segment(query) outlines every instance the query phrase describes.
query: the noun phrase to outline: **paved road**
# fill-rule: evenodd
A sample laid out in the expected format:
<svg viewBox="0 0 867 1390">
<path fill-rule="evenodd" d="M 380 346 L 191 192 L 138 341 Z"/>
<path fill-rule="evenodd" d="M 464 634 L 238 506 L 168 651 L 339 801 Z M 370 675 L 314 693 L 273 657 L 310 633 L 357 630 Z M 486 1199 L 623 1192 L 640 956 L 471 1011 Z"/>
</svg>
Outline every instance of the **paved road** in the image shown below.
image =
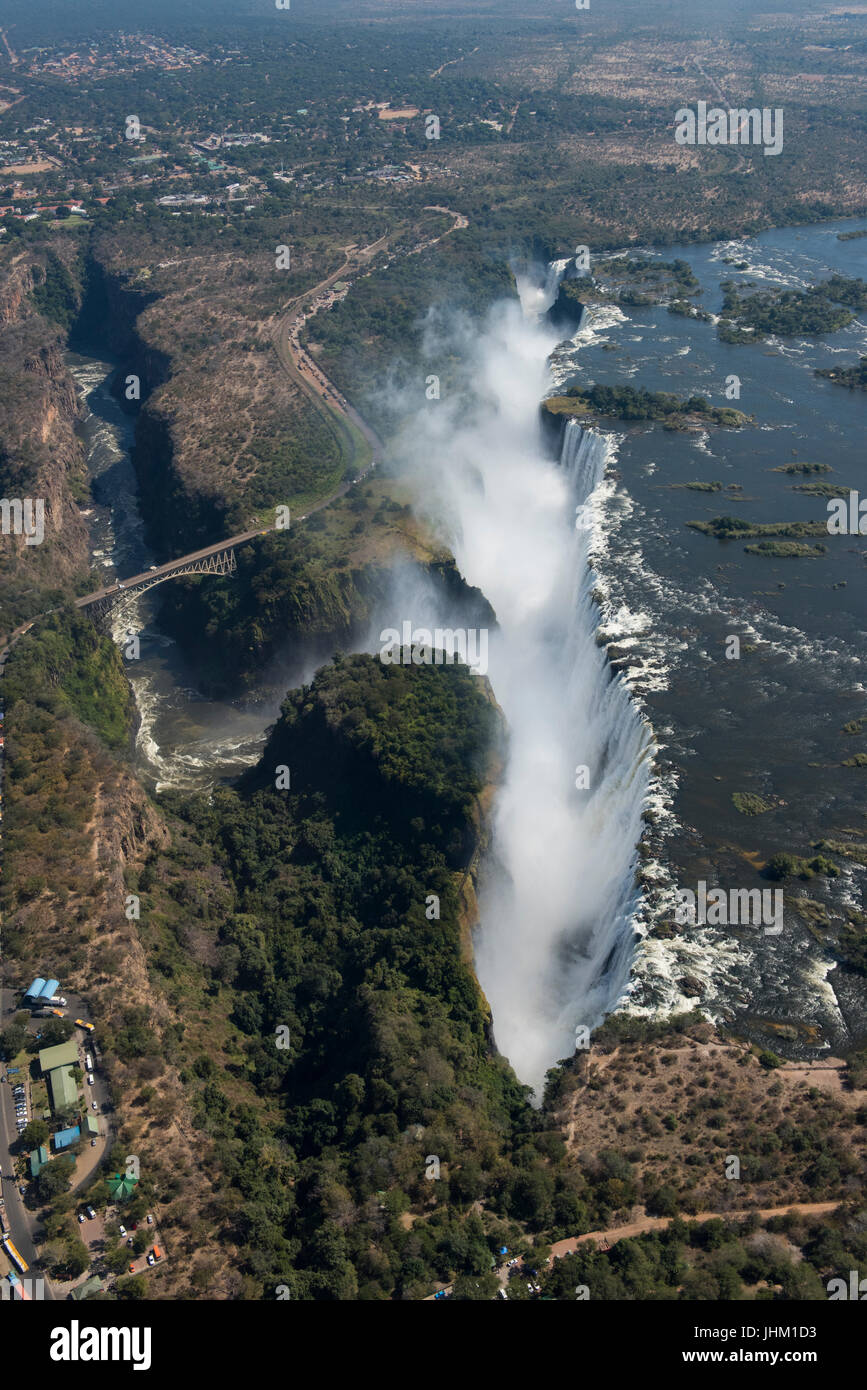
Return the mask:
<svg viewBox="0 0 867 1390">
<path fill-rule="evenodd" d="M 19 1183 L 14 1173 L 15 1158 L 11 1152 L 12 1146 L 18 1143 L 12 1087 L 6 1080 L 0 1083 L 0 1170 L 2 1174 L 0 1189 L 5 1200 L 5 1209 L 9 1222 L 11 1239 L 33 1272 L 38 1255 L 34 1235 L 39 1223 L 37 1219 L 25 1206 L 19 1192 Z M 0 1021 L 5 1028 L 13 1010 L 14 998 L 12 991 L 0 988 Z M 53 1301 L 55 1295 L 50 1282 L 45 1279 L 45 1298 Z M 13 1082 L 25 1078 L 22 1071 L 22 1077 L 13 1077 Z M 6 1064 L 0 1064 L 4 1073 Z M 28 1094 L 28 1110 L 31 1117 Z"/>
<path fill-rule="evenodd" d="M 14 1176 L 15 1159 L 19 1156 L 10 1152 L 12 1145 L 18 1143 L 12 1087 L 6 1080 L 0 1083 L 0 1169 L 4 1175 L 2 1185 L 13 1243 L 31 1266 L 37 1257 L 34 1235 L 39 1226 L 39 1220 L 26 1206 L 19 1193 L 21 1181 Z M 73 1036 L 80 1044 L 82 1069 L 84 1071 L 84 1053 L 89 1051 L 96 1062 L 93 1085 L 82 1083 L 83 1103 L 93 1114 L 93 1101 L 97 1104 L 101 1134 L 93 1147 L 86 1141 L 77 1161 L 72 1190 L 76 1192 L 89 1183 L 104 1157 L 110 1152 L 114 1139 L 114 1131 L 110 1120 L 111 1106 L 107 1084 L 99 1068 L 98 1053 L 94 1046 L 93 1037 L 76 1030 Z M 18 991 L 0 988 L 0 1027 L 5 1027 L 17 1009 Z M 86 1004 L 76 996 L 67 994 L 68 1004 L 64 1014 L 71 1020 L 89 1017 Z M 57 1297 L 46 1278 L 46 1299 Z M 26 1079 L 22 1070 L 22 1077 L 13 1077 L 12 1082 Z M 29 1118 L 33 1118 L 28 1095 Z M 0 1064 L 0 1073 L 5 1073 L 5 1064 Z"/>
<path fill-rule="evenodd" d="M 368 263 L 395 233 L 388 233 L 369 246 L 346 251 L 344 263 L 326 279 L 291 302 L 278 319 L 272 338 L 278 358 L 285 371 L 339 427 L 341 415 L 353 423 L 371 447 L 372 460 L 354 481 L 359 481 L 373 469 L 384 452 L 384 446 L 374 430 L 342 395 L 316 364 L 311 363 L 311 368 L 322 381 L 311 379 L 294 359 L 291 347 L 292 316 L 297 317 L 305 305 L 349 273 Z M 187 564 L 245 543 L 266 530 L 256 527 L 122 580 L 123 588 L 132 590 L 139 584 L 168 577 Z M 42 614 L 13 630 L 0 653 L 0 677 L 4 674 L 6 660 L 13 645 L 30 629 Z M 116 583 L 74 600 L 74 606 L 82 610 L 103 599 L 117 594 L 120 588 Z M 345 494 L 353 484 L 346 481 L 295 519 L 301 521 Z M 466 217 L 446 207 L 434 205 L 425 209 L 450 215 L 455 219 L 452 228 L 425 245 L 434 245 L 452 232 L 468 226 Z M 331 392 L 331 403 L 325 400 L 325 391 Z"/>
</svg>

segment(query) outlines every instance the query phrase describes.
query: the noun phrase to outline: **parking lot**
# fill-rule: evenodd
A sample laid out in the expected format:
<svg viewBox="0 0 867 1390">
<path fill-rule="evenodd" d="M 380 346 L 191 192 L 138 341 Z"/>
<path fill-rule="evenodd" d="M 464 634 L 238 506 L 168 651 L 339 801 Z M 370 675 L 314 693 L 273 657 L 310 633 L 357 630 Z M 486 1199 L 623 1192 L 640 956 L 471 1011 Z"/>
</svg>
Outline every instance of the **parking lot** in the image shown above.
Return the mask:
<svg viewBox="0 0 867 1390">
<path fill-rule="evenodd" d="M 11 1092 L 14 1106 L 16 1129 L 19 1136 L 23 1133 L 30 1119 L 30 1106 L 27 1081 L 13 1085 Z"/>
<path fill-rule="evenodd" d="M 85 1205 L 78 1208 L 76 1214 L 80 1235 L 90 1255 L 91 1267 L 86 1278 L 95 1272 L 109 1282 L 115 1278 L 141 1273 L 165 1263 L 165 1256 L 155 1217 L 151 1212 L 139 1221 L 124 1220 L 123 1208 L 109 1207 L 104 1215 Z M 106 1261 L 107 1249 L 116 1239 L 127 1247 L 128 1257 L 124 1269 L 117 1276 L 110 1270 Z M 139 1255 L 133 1252 L 139 1232 L 147 1237 L 147 1246 Z M 153 1256 L 155 1247 L 160 1253 L 160 1259 Z M 82 1281 L 76 1278 L 74 1285 Z"/>
</svg>

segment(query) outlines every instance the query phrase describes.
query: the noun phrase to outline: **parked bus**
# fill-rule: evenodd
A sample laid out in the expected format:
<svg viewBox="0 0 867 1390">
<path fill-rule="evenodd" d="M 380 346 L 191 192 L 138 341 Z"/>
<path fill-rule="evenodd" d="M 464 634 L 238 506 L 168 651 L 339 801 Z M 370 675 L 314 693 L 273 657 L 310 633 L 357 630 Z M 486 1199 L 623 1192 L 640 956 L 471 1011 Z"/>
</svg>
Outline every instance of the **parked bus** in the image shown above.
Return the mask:
<svg viewBox="0 0 867 1390">
<path fill-rule="evenodd" d="M 22 1275 L 28 1272 L 29 1266 L 17 1250 L 11 1239 L 7 1236 L 2 1241 L 2 1247 L 8 1257 Z"/>
</svg>

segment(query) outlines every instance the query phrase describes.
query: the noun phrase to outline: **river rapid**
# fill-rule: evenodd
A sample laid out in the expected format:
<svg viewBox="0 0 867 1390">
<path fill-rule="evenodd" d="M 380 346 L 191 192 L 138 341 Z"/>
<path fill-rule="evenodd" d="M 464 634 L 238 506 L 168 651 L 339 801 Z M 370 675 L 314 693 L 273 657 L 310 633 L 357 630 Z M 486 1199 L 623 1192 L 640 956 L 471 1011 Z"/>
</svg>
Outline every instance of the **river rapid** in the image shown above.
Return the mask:
<svg viewBox="0 0 867 1390">
<path fill-rule="evenodd" d="M 153 790 L 207 791 L 218 782 L 235 777 L 257 760 L 264 744 L 266 727 L 277 717 L 278 701 L 252 704 L 211 700 L 202 695 L 177 643 L 159 632 L 153 623 L 161 592 L 159 587 L 143 596 L 130 598 L 112 617 L 112 635 L 122 651 L 131 650 L 128 633 L 138 637 L 140 656 L 124 660 L 139 712 L 135 754 L 137 772 Z M 91 535 L 92 559 L 99 583 L 147 569 L 156 558 L 148 547 L 137 501 L 137 483 L 130 456 L 135 423 L 124 413 L 110 388 L 116 365 L 100 356 L 71 351 L 66 358 L 86 412 L 82 427 L 95 499 L 87 517 Z"/>
</svg>

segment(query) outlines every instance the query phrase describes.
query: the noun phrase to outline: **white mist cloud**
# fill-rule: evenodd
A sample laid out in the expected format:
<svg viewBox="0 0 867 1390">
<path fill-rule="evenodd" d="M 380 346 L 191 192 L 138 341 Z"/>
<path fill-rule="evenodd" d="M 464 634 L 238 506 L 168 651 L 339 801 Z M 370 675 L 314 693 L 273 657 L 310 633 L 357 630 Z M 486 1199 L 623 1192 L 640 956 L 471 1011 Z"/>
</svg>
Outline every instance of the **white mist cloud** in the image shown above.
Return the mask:
<svg viewBox="0 0 867 1390">
<path fill-rule="evenodd" d="M 416 411 L 401 443 L 401 454 L 416 487 L 420 508 L 451 548 L 467 582 L 480 588 L 495 609 L 500 627 L 490 637 L 489 678 L 508 723 L 508 760 L 494 810 L 493 845 L 482 886 L 475 958 L 479 979 L 492 1007 L 495 1039 L 523 1082 L 540 1089 L 546 1069 L 574 1050 L 576 1025 L 592 1026 L 616 1003 L 627 983 L 633 947 L 634 869 L 648 774 L 649 733 L 620 681 L 613 681 L 595 637 L 596 613 L 587 558 L 588 532 L 575 530 L 575 508 L 601 477 L 608 445 L 601 436 L 573 434 L 561 466 L 544 457 L 537 410 L 549 384 L 547 358 L 558 338 L 538 317 L 556 291 L 556 276 L 542 289 L 519 282 L 524 306 L 499 304 L 480 331 L 461 318 L 451 339 L 442 318 L 430 323 L 425 345 L 430 372 L 446 357 L 466 356 L 472 376 L 465 397 L 445 396 Z M 576 765 L 590 767 L 590 790 L 575 789 Z M 590 507 L 591 524 L 598 524 L 598 508 Z"/>
</svg>

